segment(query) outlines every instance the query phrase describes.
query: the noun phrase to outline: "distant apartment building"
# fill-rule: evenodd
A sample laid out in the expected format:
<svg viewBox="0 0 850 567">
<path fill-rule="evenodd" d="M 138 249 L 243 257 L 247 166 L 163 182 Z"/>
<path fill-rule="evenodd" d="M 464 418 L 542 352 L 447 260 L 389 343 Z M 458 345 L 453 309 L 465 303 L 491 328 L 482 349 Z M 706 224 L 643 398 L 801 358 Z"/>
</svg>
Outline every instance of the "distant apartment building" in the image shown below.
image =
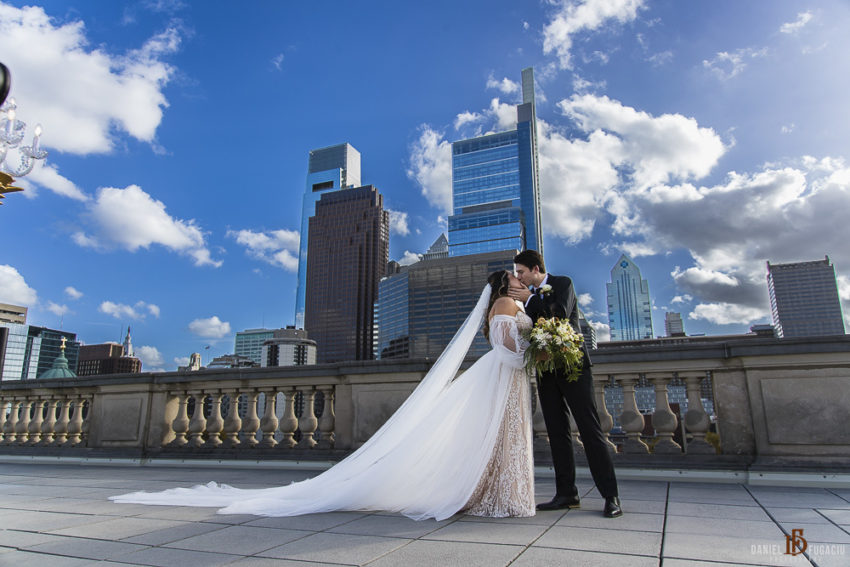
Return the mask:
<svg viewBox="0 0 850 567">
<path fill-rule="evenodd" d="M 307 291 L 307 272 L 309 245 L 309 221 L 316 213 L 316 204 L 324 193 L 360 186 L 360 153 L 348 143 L 311 150 L 309 156 L 306 183 L 306 190 L 303 197 L 299 249 L 298 275 L 296 292 L 295 325 L 296 329 L 304 329 Z"/>
<path fill-rule="evenodd" d="M 0 303 L 0 323 L 8 323 L 25 324 L 26 322 L 28 308 L 25 307 L 2 303 Z"/>
<path fill-rule="evenodd" d="M 791 337 L 841 335 L 845 333 L 843 317 L 834 268 L 827 255 L 824 260 L 779 264 L 767 263 L 767 279 L 770 303 L 776 335 L 780 337 Z"/>
<path fill-rule="evenodd" d="M 488 274 L 498 270 L 513 270 L 513 260 L 517 250 L 508 250 L 471 255 L 425 260 L 400 268 L 398 273 L 391 274 L 381 280 L 378 301 L 376 305 L 378 336 L 376 354 L 377 358 L 435 358 L 439 356 L 476 304 L 487 282 Z M 491 349 L 482 333 L 478 332 L 468 353 L 472 357 L 479 357 Z"/>
<path fill-rule="evenodd" d="M 129 373 L 137 373 L 142 371 L 142 364 L 139 358 L 125 355 L 125 346 L 117 343 L 106 343 L 93 345 L 80 345 L 77 372 L 77 376 L 84 376 Z"/>
<path fill-rule="evenodd" d="M 266 340 L 262 347 L 262 357 L 261 366 L 266 367 L 311 365 L 317 363 L 317 346 L 315 341 L 309 339 L 307 331 L 290 326 L 284 329 L 275 330 L 272 338 Z"/>
<path fill-rule="evenodd" d="M 251 358 L 233 354 L 228 354 L 213 358 L 207 365 L 207 369 L 234 368 L 249 368 L 259 366 L 259 364 L 253 361 Z"/>
<path fill-rule="evenodd" d="M 263 361 L 263 346 L 266 341 L 274 337 L 274 330 L 262 328 L 250 329 L 236 333 L 234 348 L 234 354 L 238 356 L 246 357 L 254 361 L 257 365 L 261 365 Z"/>
<path fill-rule="evenodd" d="M 522 250 L 529 248 L 543 252 L 543 243 L 539 195 L 537 134 L 533 68 L 522 70 L 522 103 L 517 106 L 517 129 L 452 142 L 452 183 L 453 213 L 448 220 L 448 236 L 449 253 L 451 257 L 513 249 Z"/>
<path fill-rule="evenodd" d="M 647 339 L 653 338 L 651 303 L 648 281 L 642 278 L 640 270 L 628 256 L 623 253 L 611 271 L 611 282 L 606 284 L 608 313 L 611 341 L 617 341 Z"/>
<path fill-rule="evenodd" d="M 315 215 L 309 219 L 309 250 L 307 258 L 307 289 L 304 327 L 317 345 L 317 363 L 323 363 L 373 359 L 374 304 L 378 297 L 378 285 L 386 270 L 389 251 L 389 214 L 383 205 L 383 197 L 373 185 L 366 186 L 323 193 L 315 205 Z"/>
<path fill-rule="evenodd" d="M 685 336 L 683 321 L 680 313 L 676 312 L 667 312 L 665 315 L 665 331 L 667 337 L 681 337 Z"/>
</svg>

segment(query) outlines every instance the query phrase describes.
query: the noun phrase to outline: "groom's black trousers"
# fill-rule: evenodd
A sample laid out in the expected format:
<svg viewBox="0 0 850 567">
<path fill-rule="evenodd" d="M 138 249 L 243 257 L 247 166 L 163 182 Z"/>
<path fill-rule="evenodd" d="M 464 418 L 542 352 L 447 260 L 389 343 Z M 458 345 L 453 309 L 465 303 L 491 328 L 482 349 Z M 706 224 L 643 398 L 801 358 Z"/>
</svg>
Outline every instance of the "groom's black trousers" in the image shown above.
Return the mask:
<svg viewBox="0 0 850 567">
<path fill-rule="evenodd" d="M 612 460 L 601 428 L 593 393 L 593 382 L 589 361 L 585 356 L 585 363 L 578 381 L 568 383 L 564 376 L 556 373 L 544 373 L 538 376 L 538 390 L 541 407 L 549 438 L 556 478 L 556 494 L 565 497 L 577 496 L 575 461 L 569 421 L 569 412 L 573 414 L 583 443 L 589 467 L 597 489 L 604 498 L 618 496 L 617 483 Z"/>
</svg>

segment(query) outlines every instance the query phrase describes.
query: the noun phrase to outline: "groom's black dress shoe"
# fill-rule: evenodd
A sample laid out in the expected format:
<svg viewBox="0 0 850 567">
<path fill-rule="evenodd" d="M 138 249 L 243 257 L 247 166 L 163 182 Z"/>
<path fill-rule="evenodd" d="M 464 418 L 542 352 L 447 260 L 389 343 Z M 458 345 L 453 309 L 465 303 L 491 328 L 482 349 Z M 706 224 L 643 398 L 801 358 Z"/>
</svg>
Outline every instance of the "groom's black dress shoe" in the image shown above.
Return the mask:
<svg viewBox="0 0 850 567">
<path fill-rule="evenodd" d="M 621 508 L 619 498 L 617 497 L 610 497 L 605 499 L 605 503 L 603 513 L 604 516 L 608 518 L 615 518 L 623 515 L 623 512 Z"/>
<path fill-rule="evenodd" d="M 556 495 L 551 501 L 537 505 L 536 509 L 541 511 L 565 509 L 569 508 L 571 509 L 580 508 L 580 498 L 577 496 L 569 497 Z"/>
</svg>

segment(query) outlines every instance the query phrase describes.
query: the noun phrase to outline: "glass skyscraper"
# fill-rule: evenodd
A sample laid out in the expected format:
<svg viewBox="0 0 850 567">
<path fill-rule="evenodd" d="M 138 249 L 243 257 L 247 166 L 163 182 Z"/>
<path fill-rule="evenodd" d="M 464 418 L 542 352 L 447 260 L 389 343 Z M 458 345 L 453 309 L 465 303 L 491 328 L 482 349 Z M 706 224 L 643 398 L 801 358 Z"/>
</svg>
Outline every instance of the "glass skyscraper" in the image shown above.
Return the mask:
<svg viewBox="0 0 850 567">
<path fill-rule="evenodd" d="M 306 190 L 303 198 L 299 253 L 298 275 L 295 314 L 295 327 L 303 330 L 306 301 L 308 240 L 309 236 L 309 219 L 316 213 L 316 203 L 325 192 L 360 186 L 360 153 L 349 144 L 345 143 L 311 151 L 309 156 L 308 171 L 306 182 Z"/>
<path fill-rule="evenodd" d="M 53 361 L 62 353 L 62 338 L 67 339 L 65 354 L 70 369 L 76 371 L 80 345 L 76 340 L 76 334 L 63 331 L 23 324 L 11 323 L 0 323 L 0 371 L 2 380 L 27 380 L 36 379 L 53 367 Z"/>
<path fill-rule="evenodd" d="M 653 332 L 649 286 L 647 280 L 642 279 L 640 270 L 629 257 L 623 253 L 611 271 L 611 283 L 607 283 L 607 301 L 611 341 L 618 341 L 648 339 L 653 338 Z"/>
<path fill-rule="evenodd" d="M 237 332 L 235 337 L 234 352 L 235 356 L 241 356 L 249 358 L 258 365 L 262 365 L 263 359 L 263 346 L 265 341 L 273 338 L 275 334 L 274 330 L 268 329 L 249 329 L 241 332 Z"/>
<path fill-rule="evenodd" d="M 845 331 L 841 306 L 836 281 L 834 268 L 827 255 L 824 260 L 783 264 L 767 264 L 767 278 L 772 314 L 777 336 L 784 337 L 843 335 Z"/>
<path fill-rule="evenodd" d="M 448 219 L 450 257 L 497 251 L 534 249 L 542 253 L 543 249 L 539 195 L 536 120 L 533 68 L 522 70 L 522 85 L 523 103 L 517 106 L 517 129 L 454 142 L 452 146 L 452 173 L 453 213 Z"/>
</svg>

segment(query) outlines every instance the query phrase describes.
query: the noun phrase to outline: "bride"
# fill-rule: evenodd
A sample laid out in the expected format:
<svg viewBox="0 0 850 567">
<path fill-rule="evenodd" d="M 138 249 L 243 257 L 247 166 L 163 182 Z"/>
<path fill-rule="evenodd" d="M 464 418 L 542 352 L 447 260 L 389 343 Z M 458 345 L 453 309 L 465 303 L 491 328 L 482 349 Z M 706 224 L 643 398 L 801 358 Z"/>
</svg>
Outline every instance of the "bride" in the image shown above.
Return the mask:
<svg viewBox="0 0 850 567">
<path fill-rule="evenodd" d="M 220 507 L 219 513 L 287 516 L 345 510 L 393 511 L 415 519 L 445 519 L 459 512 L 488 517 L 531 516 L 535 514 L 530 391 L 523 360 L 527 343 L 521 335 L 533 325 L 520 304 L 508 297 L 509 289 L 525 287 L 510 271 L 492 272 L 476 306 L 426 376 L 399 409 L 362 447 L 328 470 L 313 478 L 279 487 L 264 489 L 242 489 L 214 483 L 153 493 L 139 492 L 109 498 L 118 503 Z M 456 374 L 481 324 L 492 348 L 461 375 Z"/>
</svg>

